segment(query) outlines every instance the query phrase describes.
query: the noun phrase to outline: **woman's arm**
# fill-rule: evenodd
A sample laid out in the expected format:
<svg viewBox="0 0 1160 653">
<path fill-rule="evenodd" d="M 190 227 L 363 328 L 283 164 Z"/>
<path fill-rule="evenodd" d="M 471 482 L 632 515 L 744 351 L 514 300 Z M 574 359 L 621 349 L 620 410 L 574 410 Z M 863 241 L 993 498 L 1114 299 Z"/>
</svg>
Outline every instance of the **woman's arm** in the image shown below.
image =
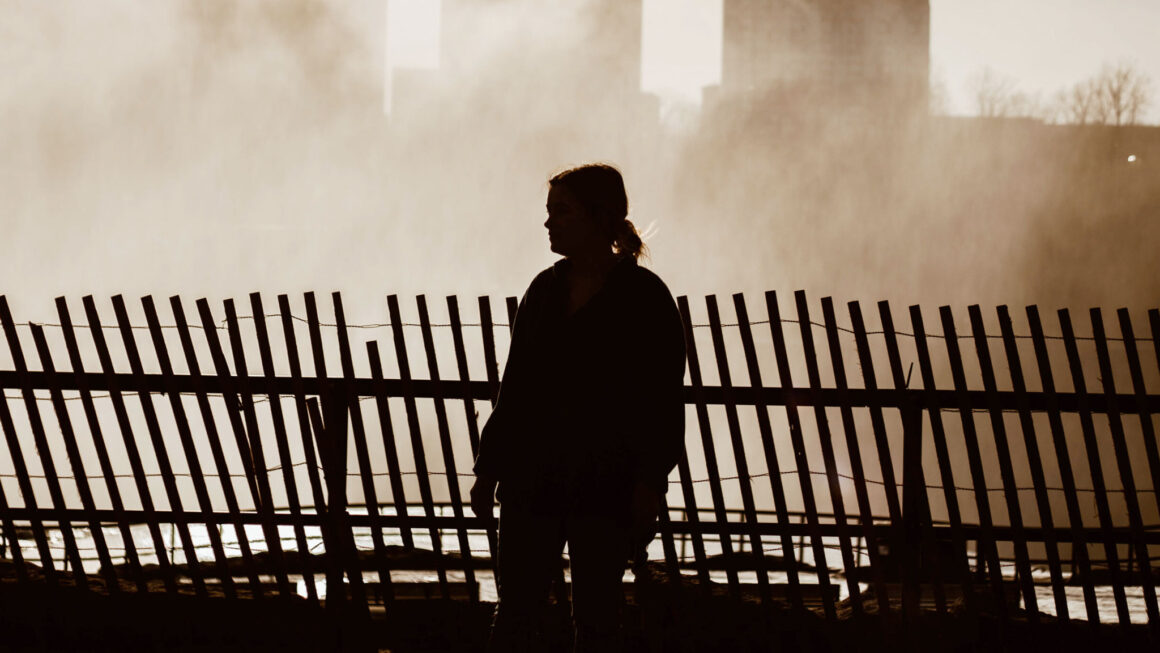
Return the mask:
<svg viewBox="0 0 1160 653">
<path fill-rule="evenodd" d="M 641 323 L 645 330 L 640 336 L 640 404 L 636 407 L 639 425 L 636 470 L 637 479 L 663 496 L 667 491 L 669 474 L 684 454 L 685 407 L 683 393 L 686 358 L 683 324 L 675 303 L 667 288 L 661 285 L 653 300 L 645 304 L 648 308 Z"/>
</svg>

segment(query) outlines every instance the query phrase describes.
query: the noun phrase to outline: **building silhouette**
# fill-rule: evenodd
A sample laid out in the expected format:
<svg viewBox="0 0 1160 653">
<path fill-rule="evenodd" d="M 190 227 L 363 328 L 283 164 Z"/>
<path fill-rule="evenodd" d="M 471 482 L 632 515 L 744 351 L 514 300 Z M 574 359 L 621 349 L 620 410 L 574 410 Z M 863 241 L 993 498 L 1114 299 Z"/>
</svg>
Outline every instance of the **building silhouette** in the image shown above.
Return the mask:
<svg viewBox="0 0 1160 653">
<path fill-rule="evenodd" d="M 396 76 L 392 120 L 406 121 L 429 118 L 443 111 L 482 115 L 493 125 L 556 126 L 564 132 L 584 133 L 657 119 L 657 101 L 641 92 L 641 50 L 642 0 L 444 0 L 442 6 L 440 62 L 438 71 L 404 71 Z"/>
<path fill-rule="evenodd" d="M 823 101 L 875 112 L 926 111 L 928 100 L 930 21 L 929 0 L 724 0 L 722 78 L 720 86 L 706 91 L 707 104 L 736 103 L 750 104 L 779 89 L 806 92 Z"/>
</svg>

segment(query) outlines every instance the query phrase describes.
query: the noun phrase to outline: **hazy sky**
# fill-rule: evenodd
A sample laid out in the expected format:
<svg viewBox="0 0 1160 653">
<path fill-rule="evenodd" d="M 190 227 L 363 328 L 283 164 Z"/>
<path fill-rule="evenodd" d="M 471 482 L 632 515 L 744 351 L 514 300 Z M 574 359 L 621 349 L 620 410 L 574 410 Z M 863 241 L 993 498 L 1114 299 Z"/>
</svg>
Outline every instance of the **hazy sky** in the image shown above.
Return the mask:
<svg viewBox="0 0 1160 653">
<path fill-rule="evenodd" d="M 1154 80 L 1154 96 L 1160 97 L 1160 0 L 931 0 L 932 81 L 945 85 L 951 113 L 969 113 L 972 109 L 967 88 L 970 77 L 986 66 L 1016 81 L 1021 90 L 1049 97 L 1057 91 L 1097 72 L 1103 64 L 1130 60 Z M 701 87 L 719 81 L 721 61 L 721 0 L 644 0 L 643 88 L 677 99 L 696 101 Z M 437 56 L 437 2 L 430 0 L 392 0 L 398 17 L 389 35 L 393 60 L 400 65 L 436 65 Z M 1148 113 L 1148 122 L 1160 122 L 1160 98 Z"/>
</svg>

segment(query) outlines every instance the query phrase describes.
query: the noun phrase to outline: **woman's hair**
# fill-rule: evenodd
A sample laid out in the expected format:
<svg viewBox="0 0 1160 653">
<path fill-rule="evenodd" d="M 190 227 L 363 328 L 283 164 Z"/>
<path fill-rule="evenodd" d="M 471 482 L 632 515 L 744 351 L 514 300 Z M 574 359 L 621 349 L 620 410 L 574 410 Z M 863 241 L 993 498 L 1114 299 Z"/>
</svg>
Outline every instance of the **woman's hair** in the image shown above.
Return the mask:
<svg viewBox="0 0 1160 653">
<path fill-rule="evenodd" d="M 607 226 L 611 245 L 619 256 L 630 255 L 636 258 L 647 255 L 647 250 L 642 241 L 639 233 L 627 217 L 628 201 L 622 175 L 615 167 L 605 164 L 587 164 L 564 171 L 552 177 L 549 182 L 550 186 L 560 186 L 567 189 L 587 212 L 594 218 L 600 220 Z"/>
</svg>

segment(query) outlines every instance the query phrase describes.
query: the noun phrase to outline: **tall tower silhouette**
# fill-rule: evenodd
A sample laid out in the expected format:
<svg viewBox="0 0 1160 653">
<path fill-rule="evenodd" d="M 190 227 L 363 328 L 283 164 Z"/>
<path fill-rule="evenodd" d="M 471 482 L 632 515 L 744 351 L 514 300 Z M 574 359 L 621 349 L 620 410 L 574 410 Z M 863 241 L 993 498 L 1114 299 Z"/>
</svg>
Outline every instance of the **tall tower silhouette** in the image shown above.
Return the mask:
<svg viewBox="0 0 1160 653">
<path fill-rule="evenodd" d="M 785 83 L 803 83 L 847 98 L 862 96 L 891 105 L 902 104 L 925 108 L 929 76 L 930 0 L 724 0 L 723 70 L 720 94 L 726 98 L 758 93 Z"/>
</svg>

